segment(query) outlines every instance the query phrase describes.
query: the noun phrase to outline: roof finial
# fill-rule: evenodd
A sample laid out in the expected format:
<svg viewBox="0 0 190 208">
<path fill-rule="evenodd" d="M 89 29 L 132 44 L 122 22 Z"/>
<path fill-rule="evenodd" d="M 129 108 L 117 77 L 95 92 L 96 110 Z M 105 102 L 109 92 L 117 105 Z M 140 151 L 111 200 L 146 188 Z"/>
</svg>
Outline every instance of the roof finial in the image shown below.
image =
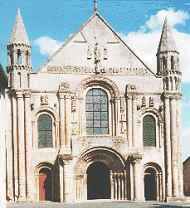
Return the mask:
<svg viewBox="0 0 190 208">
<path fill-rule="evenodd" d="M 97 0 L 94 0 L 94 13 L 98 12 L 97 11 L 97 9 L 98 5 Z"/>
</svg>

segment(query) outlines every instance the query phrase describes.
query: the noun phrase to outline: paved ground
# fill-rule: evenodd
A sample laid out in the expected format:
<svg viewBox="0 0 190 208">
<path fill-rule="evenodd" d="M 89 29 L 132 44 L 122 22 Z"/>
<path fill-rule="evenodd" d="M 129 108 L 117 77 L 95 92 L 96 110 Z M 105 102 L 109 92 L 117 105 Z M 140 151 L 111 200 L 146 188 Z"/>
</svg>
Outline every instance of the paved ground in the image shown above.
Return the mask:
<svg viewBox="0 0 190 208">
<path fill-rule="evenodd" d="M 54 203 L 50 202 L 34 203 L 26 203 L 22 202 L 18 203 L 9 203 L 7 204 L 7 208 L 152 208 L 150 207 L 157 208 L 179 208 L 186 207 L 190 208 L 190 203 L 165 203 L 149 202 L 145 203 L 139 202 L 126 202 L 122 201 L 122 202 L 99 200 L 95 200 L 93 201 L 84 202 L 76 203 Z"/>
</svg>

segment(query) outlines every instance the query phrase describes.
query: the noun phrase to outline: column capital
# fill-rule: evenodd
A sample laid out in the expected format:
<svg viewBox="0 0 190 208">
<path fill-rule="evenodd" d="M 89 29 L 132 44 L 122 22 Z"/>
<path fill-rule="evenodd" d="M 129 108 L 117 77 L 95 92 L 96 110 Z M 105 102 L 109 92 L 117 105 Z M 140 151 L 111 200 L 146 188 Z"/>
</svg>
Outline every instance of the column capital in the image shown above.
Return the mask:
<svg viewBox="0 0 190 208">
<path fill-rule="evenodd" d="M 25 90 L 24 93 L 24 98 L 30 98 L 31 96 L 31 90 Z"/>
<path fill-rule="evenodd" d="M 129 157 L 129 161 L 133 163 L 134 164 L 140 162 L 142 159 L 142 154 L 138 153 L 133 153 L 135 154 L 131 154 Z"/>
<path fill-rule="evenodd" d="M 63 92 L 64 91 L 58 91 L 58 98 L 61 99 L 71 99 L 71 98 L 73 95 L 73 93 L 69 91 L 65 92 L 67 91 Z"/>
<path fill-rule="evenodd" d="M 23 91 L 22 90 L 19 90 L 15 91 L 16 98 L 23 98 Z"/>
<path fill-rule="evenodd" d="M 163 98 L 166 99 L 173 99 L 180 100 L 182 98 L 182 94 L 181 93 L 171 92 L 164 92 L 163 94 Z"/>
</svg>

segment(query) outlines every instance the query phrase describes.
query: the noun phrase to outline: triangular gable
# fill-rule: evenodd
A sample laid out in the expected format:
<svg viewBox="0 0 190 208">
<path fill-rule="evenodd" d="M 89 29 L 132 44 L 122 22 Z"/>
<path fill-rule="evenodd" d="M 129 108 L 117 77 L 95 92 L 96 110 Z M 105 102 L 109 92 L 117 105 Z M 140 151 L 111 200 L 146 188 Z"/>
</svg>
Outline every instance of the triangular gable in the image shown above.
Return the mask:
<svg viewBox="0 0 190 208">
<path fill-rule="evenodd" d="M 79 31 L 75 34 L 67 41 L 51 56 L 46 64 L 44 64 L 40 70 L 40 72 L 48 72 L 67 73 L 71 73 L 75 72 L 81 73 L 92 72 L 94 68 L 95 52 L 95 47 L 96 43 L 98 44 L 97 49 L 101 67 L 105 69 L 105 72 L 111 72 L 115 71 L 118 73 L 128 74 L 128 72 L 137 74 L 148 74 L 155 75 L 144 63 L 127 45 L 103 18 L 96 12 L 87 22 L 87 23 L 83 25 Z"/>
</svg>

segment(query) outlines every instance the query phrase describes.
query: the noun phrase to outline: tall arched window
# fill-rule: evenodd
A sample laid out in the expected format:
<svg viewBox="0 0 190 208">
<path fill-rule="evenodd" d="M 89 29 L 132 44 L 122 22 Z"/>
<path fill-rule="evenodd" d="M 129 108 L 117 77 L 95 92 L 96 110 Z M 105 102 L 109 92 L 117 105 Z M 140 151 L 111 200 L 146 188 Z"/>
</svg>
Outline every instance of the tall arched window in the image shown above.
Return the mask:
<svg viewBox="0 0 190 208">
<path fill-rule="evenodd" d="M 38 121 L 38 147 L 41 148 L 46 148 L 53 147 L 52 129 L 52 118 L 47 114 L 43 114 L 39 116 Z"/>
<path fill-rule="evenodd" d="M 86 126 L 87 134 L 90 135 L 108 134 L 109 132 L 109 127 L 108 108 L 108 98 L 107 94 L 103 89 L 99 88 L 92 88 L 87 92 L 86 99 Z"/>
<path fill-rule="evenodd" d="M 22 64 L 22 54 L 20 49 L 18 49 L 17 52 L 17 63 L 18 65 Z"/>
<path fill-rule="evenodd" d="M 171 56 L 171 69 L 173 70 L 175 68 L 174 57 L 175 56 Z"/>
<path fill-rule="evenodd" d="M 156 124 L 155 119 L 154 117 L 150 115 L 146 115 L 143 119 L 143 142 L 144 146 L 156 146 Z"/>
</svg>

